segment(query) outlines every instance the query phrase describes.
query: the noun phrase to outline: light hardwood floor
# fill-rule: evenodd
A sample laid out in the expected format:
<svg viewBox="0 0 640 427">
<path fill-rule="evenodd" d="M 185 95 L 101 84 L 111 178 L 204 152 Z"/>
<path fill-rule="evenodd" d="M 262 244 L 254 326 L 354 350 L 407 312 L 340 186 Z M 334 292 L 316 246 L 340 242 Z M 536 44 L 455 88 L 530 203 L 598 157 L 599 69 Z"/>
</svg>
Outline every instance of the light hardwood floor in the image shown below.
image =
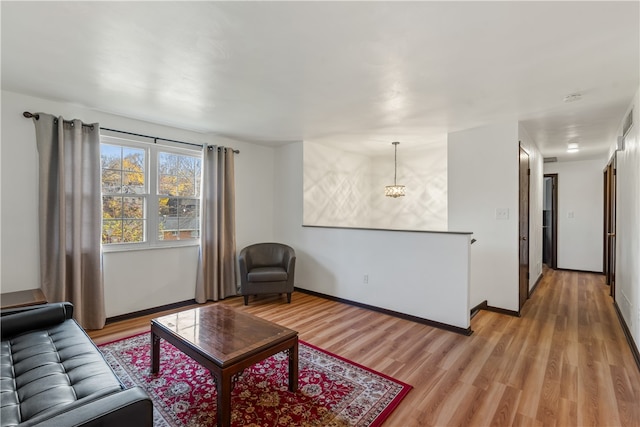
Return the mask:
<svg viewBox="0 0 640 427">
<path fill-rule="evenodd" d="M 483 311 L 472 319 L 473 335 L 465 336 L 297 292 L 289 305 L 284 297 L 263 297 L 250 300 L 249 306 L 243 307 L 242 298 L 233 298 L 221 302 L 299 331 L 300 339 L 411 384 L 414 388 L 386 421 L 385 426 L 640 426 L 640 375 L 617 318 L 609 292 L 602 275 L 548 270 L 519 318 Z M 156 315 L 111 324 L 99 331 L 89 331 L 89 335 L 99 344 L 149 329 L 149 320 Z"/>
</svg>

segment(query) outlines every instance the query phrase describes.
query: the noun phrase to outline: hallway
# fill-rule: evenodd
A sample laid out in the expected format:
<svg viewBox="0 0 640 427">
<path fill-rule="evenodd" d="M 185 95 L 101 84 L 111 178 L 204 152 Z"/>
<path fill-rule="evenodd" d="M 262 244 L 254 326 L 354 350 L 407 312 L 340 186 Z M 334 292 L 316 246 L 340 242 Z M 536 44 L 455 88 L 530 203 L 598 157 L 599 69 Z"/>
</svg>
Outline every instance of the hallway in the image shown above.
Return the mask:
<svg viewBox="0 0 640 427">
<path fill-rule="evenodd" d="M 498 341 L 487 363 L 496 371 L 493 380 L 512 388 L 517 404 L 515 424 L 521 424 L 518 419 L 537 420 L 531 425 L 584 426 L 640 426 L 640 373 L 630 350 L 602 275 L 545 269 L 545 275 L 523 309 L 521 318 L 504 321 L 504 316 L 481 311 L 471 323 L 477 337 L 487 344 Z"/>
</svg>

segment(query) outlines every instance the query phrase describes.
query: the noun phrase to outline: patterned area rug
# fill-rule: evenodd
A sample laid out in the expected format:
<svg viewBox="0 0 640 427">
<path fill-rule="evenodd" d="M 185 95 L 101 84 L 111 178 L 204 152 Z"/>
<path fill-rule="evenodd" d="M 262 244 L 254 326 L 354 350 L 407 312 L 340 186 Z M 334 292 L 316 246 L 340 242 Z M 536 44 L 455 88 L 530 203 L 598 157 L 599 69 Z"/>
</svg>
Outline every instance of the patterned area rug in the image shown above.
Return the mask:
<svg viewBox="0 0 640 427">
<path fill-rule="evenodd" d="M 300 341 L 299 350 L 299 390 L 295 393 L 288 392 L 288 359 L 285 353 L 279 353 L 245 370 L 235 385 L 232 395 L 232 425 L 257 427 L 288 426 L 380 426 L 410 390 L 411 386 Z M 161 341 L 160 373 L 154 375 L 150 374 L 150 334 L 143 334 L 99 346 L 111 366 L 126 386 L 139 385 L 147 391 L 154 403 L 154 427 L 216 426 L 216 390 L 210 373 L 196 362 L 165 341 Z"/>
</svg>

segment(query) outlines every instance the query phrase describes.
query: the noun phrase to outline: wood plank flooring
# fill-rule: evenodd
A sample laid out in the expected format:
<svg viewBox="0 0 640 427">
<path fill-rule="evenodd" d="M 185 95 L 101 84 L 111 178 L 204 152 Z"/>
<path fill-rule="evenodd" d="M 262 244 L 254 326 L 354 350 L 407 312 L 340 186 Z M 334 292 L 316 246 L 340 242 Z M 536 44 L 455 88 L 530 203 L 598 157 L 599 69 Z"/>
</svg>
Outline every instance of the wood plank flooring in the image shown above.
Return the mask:
<svg viewBox="0 0 640 427">
<path fill-rule="evenodd" d="M 302 340 L 411 384 L 415 387 L 386 421 L 385 426 L 640 426 L 640 375 L 618 320 L 603 275 L 548 270 L 531 299 L 527 301 L 520 318 L 482 311 L 472 319 L 473 335 L 465 336 L 297 292 L 288 305 L 284 296 L 251 298 L 248 308 L 243 306 L 242 298 L 233 298 L 221 302 L 299 331 Z M 149 329 L 149 320 L 156 315 L 111 324 L 99 331 L 89 331 L 89 335 L 99 344 Z"/>
</svg>

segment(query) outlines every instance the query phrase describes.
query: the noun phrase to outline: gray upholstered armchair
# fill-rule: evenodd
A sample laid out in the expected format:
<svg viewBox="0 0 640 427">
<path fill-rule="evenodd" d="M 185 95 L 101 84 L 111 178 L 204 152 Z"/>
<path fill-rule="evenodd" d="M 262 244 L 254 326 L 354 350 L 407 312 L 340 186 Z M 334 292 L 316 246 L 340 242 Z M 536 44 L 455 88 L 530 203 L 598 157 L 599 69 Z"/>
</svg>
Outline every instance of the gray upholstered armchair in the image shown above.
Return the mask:
<svg viewBox="0 0 640 427">
<path fill-rule="evenodd" d="M 280 293 L 286 293 L 288 303 L 290 303 L 294 285 L 295 264 L 296 258 L 295 251 L 289 246 L 278 243 L 257 243 L 242 249 L 239 255 L 239 262 L 241 281 L 240 292 L 244 299 L 244 304 L 247 305 L 249 295 Z"/>
</svg>

